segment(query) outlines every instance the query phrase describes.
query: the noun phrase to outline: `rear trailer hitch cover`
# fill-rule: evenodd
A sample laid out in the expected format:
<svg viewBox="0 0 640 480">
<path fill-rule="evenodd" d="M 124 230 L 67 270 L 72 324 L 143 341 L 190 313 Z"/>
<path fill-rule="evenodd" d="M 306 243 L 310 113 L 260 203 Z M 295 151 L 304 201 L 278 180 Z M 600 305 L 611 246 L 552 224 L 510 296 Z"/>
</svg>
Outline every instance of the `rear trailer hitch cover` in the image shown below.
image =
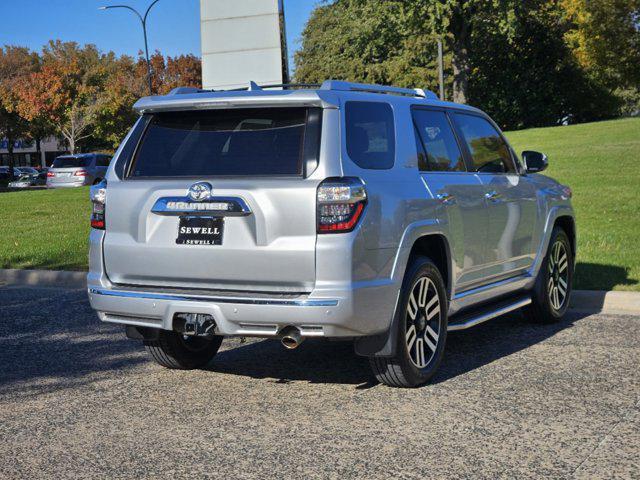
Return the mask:
<svg viewBox="0 0 640 480">
<path fill-rule="evenodd" d="M 209 337 L 215 335 L 216 324 L 212 315 L 197 313 L 175 313 L 173 320 L 173 329 L 177 332 L 187 336 L 204 336 Z"/>
</svg>

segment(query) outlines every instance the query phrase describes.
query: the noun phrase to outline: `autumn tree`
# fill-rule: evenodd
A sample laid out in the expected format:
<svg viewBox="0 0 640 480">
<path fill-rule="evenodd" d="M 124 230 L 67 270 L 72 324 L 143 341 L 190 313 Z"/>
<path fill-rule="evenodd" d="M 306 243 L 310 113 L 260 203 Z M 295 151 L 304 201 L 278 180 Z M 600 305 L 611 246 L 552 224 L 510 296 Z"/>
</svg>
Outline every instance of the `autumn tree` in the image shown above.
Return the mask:
<svg viewBox="0 0 640 480">
<path fill-rule="evenodd" d="M 9 161 L 10 174 L 13 175 L 14 161 L 13 153 L 15 141 L 22 138 L 28 138 L 29 128 L 28 122 L 21 116 L 18 108 L 19 98 L 16 93 L 17 88 L 30 73 L 37 62 L 37 57 L 25 47 L 6 46 L 0 49 L 0 138 L 6 138 Z"/>
</svg>

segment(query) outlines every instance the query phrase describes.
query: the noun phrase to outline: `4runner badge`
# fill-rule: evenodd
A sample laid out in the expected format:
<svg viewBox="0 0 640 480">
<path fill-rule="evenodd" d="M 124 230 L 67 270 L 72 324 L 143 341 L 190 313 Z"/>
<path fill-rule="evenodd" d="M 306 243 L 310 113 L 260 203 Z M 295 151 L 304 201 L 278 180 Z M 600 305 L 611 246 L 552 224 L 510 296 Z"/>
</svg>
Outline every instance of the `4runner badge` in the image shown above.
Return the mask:
<svg viewBox="0 0 640 480">
<path fill-rule="evenodd" d="M 212 186 L 207 182 L 199 182 L 194 184 L 190 187 L 188 191 L 188 195 L 190 199 L 197 202 L 201 202 L 207 200 L 211 197 Z"/>
</svg>

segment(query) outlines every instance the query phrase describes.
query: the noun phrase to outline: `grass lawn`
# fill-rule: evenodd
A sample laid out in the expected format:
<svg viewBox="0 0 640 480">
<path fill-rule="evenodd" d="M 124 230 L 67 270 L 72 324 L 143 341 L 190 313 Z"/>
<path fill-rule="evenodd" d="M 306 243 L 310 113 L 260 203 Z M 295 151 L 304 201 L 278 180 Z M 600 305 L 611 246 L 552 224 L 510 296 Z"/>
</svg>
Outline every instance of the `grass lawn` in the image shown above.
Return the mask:
<svg viewBox="0 0 640 480">
<path fill-rule="evenodd" d="M 70 189 L 23 191 L 0 193 L 0 268 L 26 268 L 80 270 L 87 268 L 87 259 L 90 209 L 89 192 L 88 187 Z"/>
<path fill-rule="evenodd" d="M 624 119 L 597 123 L 510 132 L 507 135 L 517 151 L 528 149 L 542 151 L 549 156 L 550 166 L 547 173 L 573 188 L 579 238 L 576 288 L 585 289 L 640 290 L 640 159 L 640 119 Z M 88 187 L 79 189 L 0 193 L 0 268 L 85 269 L 87 264 L 87 239 L 89 228 L 89 212 Z"/>
<path fill-rule="evenodd" d="M 640 118 L 634 118 L 562 127 L 534 129 L 506 133 L 517 152 L 528 149 L 542 151 L 549 156 L 550 165 L 546 173 L 573 188 L 573 203 L 576 213 L 578 236 L 578 265 L 576 270 L 575 287 L 581 289 L 593 289 L 640 290 L 640 156 Z"/>
</svg>

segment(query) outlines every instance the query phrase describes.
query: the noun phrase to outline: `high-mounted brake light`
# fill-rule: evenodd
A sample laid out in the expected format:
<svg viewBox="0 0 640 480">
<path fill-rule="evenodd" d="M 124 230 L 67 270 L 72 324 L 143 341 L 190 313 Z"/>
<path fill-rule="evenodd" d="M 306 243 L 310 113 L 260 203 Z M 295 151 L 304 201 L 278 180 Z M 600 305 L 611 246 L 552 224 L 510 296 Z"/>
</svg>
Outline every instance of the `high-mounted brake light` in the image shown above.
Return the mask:
<svg viewBox="0 0 640 480">
<path fill-rule="evenodd" d="M 107 183 L 106 180 L 102 180 L 101 182 L 90 187 L 90 199 L 92 203 L 91 227 L 97 229 L 105 229 L 105 216 L 106 194 Z"/>
<path fill-rule="evenodd" d="M 365 186 L 361 179 L 351 177 L 327 178 L 318 186 L 317 195 L 317 233 L 343 233 L 352 231 L 356 226 L 361 216 L 367 201 L 367 196 Z"/>
</svg>

